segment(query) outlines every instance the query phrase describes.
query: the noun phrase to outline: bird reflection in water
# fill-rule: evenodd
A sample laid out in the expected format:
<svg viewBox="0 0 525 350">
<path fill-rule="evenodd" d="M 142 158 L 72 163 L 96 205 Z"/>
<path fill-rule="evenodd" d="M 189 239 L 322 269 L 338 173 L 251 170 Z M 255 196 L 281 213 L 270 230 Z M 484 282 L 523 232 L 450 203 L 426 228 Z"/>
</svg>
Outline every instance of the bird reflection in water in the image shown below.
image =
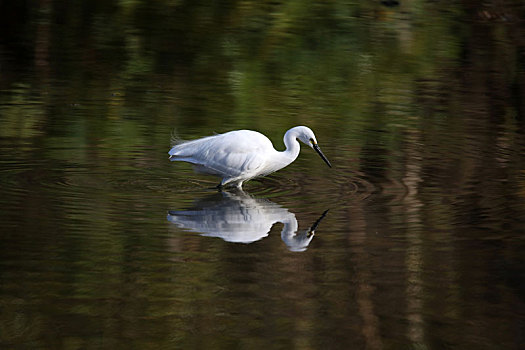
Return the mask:
<svg viewBox="0 0 525 350">
<path fill-rule="evenodd" d="M 223 191 L 196 201 L 193 208 L 187 210 L 169 211 L 167 219 L 179 227 L 190 231 L 197 232 L 204 236 L 211 237 L 218 237 L 228 242 L 243 243 L 251 243 L 266 238 L 275 223 L 282 223 L 284 226 L 281 232 L 281 238 L 290 251 L 298 252 L 305 251 L 313 238 L 317 227 L 328 211 L 327 209 L 309 229 L 303 232 L 298 232 L 298 223 L 294 213 L 267 199 L 252 197 L 239 190 L 233 193 Z"/>
</svg>

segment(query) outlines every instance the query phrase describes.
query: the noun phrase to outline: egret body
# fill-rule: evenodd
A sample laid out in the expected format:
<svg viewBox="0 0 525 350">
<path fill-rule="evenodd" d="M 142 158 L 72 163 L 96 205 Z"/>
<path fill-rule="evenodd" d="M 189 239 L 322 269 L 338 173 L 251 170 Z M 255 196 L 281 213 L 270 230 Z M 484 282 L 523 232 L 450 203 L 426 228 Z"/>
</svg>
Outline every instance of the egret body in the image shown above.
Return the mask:
<svg viewBox="0 0 525 350">
<path fill-rule="evenodd" d="M 316 138 L 311 129 L 305 126 L 298 126 L 288 130 L 284 136 L 285 151 L 276 151 L 269 139 L 261 133 L 250 130 L 238 130 L 181 143 L 173 146 L 168 153 L 170 161 L 184 161 L 193 164 L 198 172 L 219 176 L 222 180 L 219 186 L 232 185 L 242 189 L 243 182 L 253 178 L 267 175 L 283 168 L 290 164 L 298 157 L 300 149 L 299 140 L 314 149 L 330 168 L 331 165 L 318 146 Z"/>
</svg>

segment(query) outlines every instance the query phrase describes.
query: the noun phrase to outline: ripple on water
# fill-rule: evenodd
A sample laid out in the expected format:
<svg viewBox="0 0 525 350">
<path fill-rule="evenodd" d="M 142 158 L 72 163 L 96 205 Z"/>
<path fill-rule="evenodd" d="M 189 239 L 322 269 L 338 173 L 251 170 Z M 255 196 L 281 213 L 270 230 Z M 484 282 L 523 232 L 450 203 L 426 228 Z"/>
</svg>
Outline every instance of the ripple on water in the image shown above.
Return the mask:
<svg viewBox="0 0 525 350">
<path fill-rule="evenodd" d="M 97 159 L 83 158 L 76 161 L 47 158 L 29 157 L 24 151 L 8 159 L 0 159 L 0 192 L 7 198 L 23 198 L 45 195 L 61 208 L 76 211 L 85 211 L 95 208 L 99 201 L 125 202 L 152 197 L 170 197 L 177 196 L 189 198 L 195 193 L 214 189 L 218 182 L 218 178 L 195 175 L 190 167 L 178 167 L 174 169 L 167 163 L 160 166 L 150 166 L 162 162 L 149 154 L 134 152 L 129 155 L 130 161 L 124 164 L 110 162 L 99 154 Z M 271 199 L 282 204 L 298 208 L 307 207 L 315 211 L 344 205 L 350 200 L 364 200 L 377 190 L 377 187 L 362 174 L 343 167 L 336 167 L 323 172 L 308 173 L 297 169 L 287 170 L 245 183 L 244 190 L 251 195 Z M 61 153 L 63 148 L 49 150 L 58 158 L 70 159 Z M 72 151 L 73 145 L 67 144 L 68 152 L 87 153 L 84 148 Z M 13 206 L 13 210 L 21 209 Z"/>
<path fill-rule="evenodd" d="M 51 188 L 55 186 L 67 186 L 63 177 L 49 170 L 47 161 L 38 159 L 28 159 L 26 160 L 4 160 L 0 161 L 0 181 L 1 187 L 0 191 L 6 196 L 14 196 L 36 191 L 47 188 Z"/>
<path fill-rule="evenodd" d="M 321 178 L 313 174 L 309 174 L 290 172 L 273 174 L 263 178 L 253 180 L 247 183 L 245 190 L 256 196 L 268 198 L 297 209 L 306 208 L 318 211 L 345 205 L 350 201 L 356 201 L 363 200 L 370 196 L 375 190 L 375 186 L 360 174 L 348 172 L 343 169 L 333 168 L 330 171 L 326 178 Z"/>
</svg>

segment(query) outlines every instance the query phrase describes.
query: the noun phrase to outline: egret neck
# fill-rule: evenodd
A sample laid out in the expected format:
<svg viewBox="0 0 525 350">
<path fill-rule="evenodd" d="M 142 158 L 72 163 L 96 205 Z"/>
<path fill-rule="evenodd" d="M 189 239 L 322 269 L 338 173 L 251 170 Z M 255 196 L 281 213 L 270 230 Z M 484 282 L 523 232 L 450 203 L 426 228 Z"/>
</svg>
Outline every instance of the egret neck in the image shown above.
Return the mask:
<svg viewBox="0 0 525 350">
<path fill-rule="evenodd" d="M 278 152 L 284 164 L 283 167 L 287 166 L 297 159 L 300 151 L 300 145 L 297 139 L 298 134 L 294 127 L 287 131 L 284 136 L 283 140 L 286 147 L 286 151 Z"/>
</svg>

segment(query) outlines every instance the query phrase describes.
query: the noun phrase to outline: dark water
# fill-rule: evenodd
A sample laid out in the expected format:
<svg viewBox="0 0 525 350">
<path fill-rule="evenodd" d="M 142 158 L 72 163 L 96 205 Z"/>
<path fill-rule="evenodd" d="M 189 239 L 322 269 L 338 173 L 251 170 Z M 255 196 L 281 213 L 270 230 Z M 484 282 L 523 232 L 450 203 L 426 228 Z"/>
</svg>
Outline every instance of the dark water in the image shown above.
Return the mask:
<svg viewBox="0 0 525 350">
<path fill-rule="evenodd" d="M 397 2 L 233 1 L 40 1 L 0 2 L 0 223 L 0 347 L 8 349 L 189 348 L 214 349 L 520 349 L 525 343 L 525 9 L 522 1 L 403 1 Z M 330 170 L 310 149 L 304 149 L 296 162 L 271 176 L 245 183 L 245 192 L 216 192 L 217 179 L 194 174 L 188 165 L 168 162 L 167 154 L 172 136 L 188 139 L 245 127 L 265 133 L 281 151 L 284 131 L 295 125 L 310 125 L 334 168 Z"/>
</svg>

